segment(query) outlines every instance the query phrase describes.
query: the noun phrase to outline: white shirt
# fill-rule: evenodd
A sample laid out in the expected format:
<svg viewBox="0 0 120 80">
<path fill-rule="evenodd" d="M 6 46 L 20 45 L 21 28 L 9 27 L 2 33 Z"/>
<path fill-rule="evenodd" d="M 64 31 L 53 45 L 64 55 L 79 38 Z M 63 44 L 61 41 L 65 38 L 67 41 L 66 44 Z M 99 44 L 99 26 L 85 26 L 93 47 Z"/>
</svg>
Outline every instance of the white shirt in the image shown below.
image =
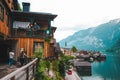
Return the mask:
<svg viewBox="0 0 120 80">
<path fill-rule="evenodd" d="M 10 58 L 14 58 L 14 52 L 9 52 L 9 56 Z"/>
</svg>

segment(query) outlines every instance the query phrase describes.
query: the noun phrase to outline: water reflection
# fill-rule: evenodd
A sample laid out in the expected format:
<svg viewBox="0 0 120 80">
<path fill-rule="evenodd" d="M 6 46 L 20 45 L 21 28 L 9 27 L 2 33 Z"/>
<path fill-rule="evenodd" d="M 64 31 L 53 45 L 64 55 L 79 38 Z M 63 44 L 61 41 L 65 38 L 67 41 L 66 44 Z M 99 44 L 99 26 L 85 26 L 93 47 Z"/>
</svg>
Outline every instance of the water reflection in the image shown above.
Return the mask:
<svg viewBox="0 0 120 80">
<path fill-rule="evenodd" d="M 91 76 L 85 75 L 87 76 L 84 75 L 83 77 L 81 74 L 82 79 L 85 80 L 120 80 L 120 55 L 115 53 L 108 53 L 110 54 L 106 53 L 107 58 L 105 62 L 93 62 L 91 67 L 93 68 L 91 68 L 92 74 Z"/>
</svg>

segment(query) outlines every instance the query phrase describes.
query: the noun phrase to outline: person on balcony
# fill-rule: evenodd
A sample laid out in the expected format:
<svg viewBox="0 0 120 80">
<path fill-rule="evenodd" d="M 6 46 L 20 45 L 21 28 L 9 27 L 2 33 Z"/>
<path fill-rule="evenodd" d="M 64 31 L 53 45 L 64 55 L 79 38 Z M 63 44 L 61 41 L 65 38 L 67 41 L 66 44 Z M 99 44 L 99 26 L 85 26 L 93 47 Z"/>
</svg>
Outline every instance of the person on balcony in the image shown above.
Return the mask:
<svg viewBox="0 0 120 80">
<path fill-rule="evenodd" d="M 40 27 L 36 22 L 34 22 L 33 29 L 34 30 L 33 34 L 36 35 L 38 34 L 38 29 L 39 31 Z"/>
<path fill-rule="evenodd" d="M 39 25 L 35 22 L 34 23 L 34 29 L 36 32 L 39 28 L 40 29 Z"/>
<path fill-rule="evenodd" d="M 28 27 L 30 31 L 30 37 L 32 37 L 33 33 L 33 25 L 31 24 L 29 24 Z"/>
</svg>

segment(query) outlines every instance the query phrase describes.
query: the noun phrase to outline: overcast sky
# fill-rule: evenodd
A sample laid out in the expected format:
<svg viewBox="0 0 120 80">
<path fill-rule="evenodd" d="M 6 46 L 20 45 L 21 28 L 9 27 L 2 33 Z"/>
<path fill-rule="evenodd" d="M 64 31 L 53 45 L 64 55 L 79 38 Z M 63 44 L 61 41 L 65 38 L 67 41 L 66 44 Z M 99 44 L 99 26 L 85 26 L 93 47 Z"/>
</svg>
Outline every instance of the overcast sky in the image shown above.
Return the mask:
<svg viewBox="0 0 120 80">
<path fill-rule="evenodd" d="M 38 12 L 42 12 L 56 14 L 58 15 L 52 23 L 53 26 L 57 27 L 57 29 L 55 33 L 55 37 L 57 41 L 59 41 L 76 32 L 82 29 L 85 29 L 89 27 L 93 27 L 102 23 L 108 22 L 108 21 L 113 19 L 120 18 L 120 0 L 17 0 L 20 2 L 18 3 L 25 2 L 30 2 L 31 4 L 30 11 Z"/>
</svg>

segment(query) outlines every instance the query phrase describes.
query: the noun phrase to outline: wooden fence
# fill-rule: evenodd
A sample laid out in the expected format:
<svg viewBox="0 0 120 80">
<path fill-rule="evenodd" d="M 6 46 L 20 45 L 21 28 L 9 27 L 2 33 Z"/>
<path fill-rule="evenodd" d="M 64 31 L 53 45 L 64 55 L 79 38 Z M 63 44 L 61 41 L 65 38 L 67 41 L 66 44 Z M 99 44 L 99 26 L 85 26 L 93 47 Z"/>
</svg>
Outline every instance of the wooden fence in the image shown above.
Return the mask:
<svg viewBox="0 0 120 80">
<path fill-rule="evenodd" d="M 35 59 L 29 63 L 22 67 L 17 69 L 17 70 L 9 74 L 1 79 L 0 80 L 31 80 L 35 74 L 36 72 L 37 66 L 38 62 L 37 64 L 38 60 L 37 58 Z"/>
</svg>

